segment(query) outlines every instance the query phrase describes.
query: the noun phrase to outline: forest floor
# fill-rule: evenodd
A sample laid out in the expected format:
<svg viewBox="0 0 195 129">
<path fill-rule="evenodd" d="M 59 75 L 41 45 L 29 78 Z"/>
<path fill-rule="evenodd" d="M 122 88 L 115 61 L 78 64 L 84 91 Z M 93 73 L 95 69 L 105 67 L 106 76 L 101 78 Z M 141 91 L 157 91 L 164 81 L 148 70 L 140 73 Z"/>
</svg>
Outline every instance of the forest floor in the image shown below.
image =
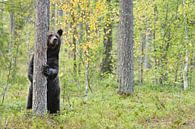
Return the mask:
<svg viewBox="0 0 195 129">
<path fill-rule="evenodd" d="M 183 129 L 195 129 L 195 86 L 191 87 L 188 91 L 182 91 L 181 88 L 173 86 L 152 86 L 148 85 L 140 86 L 135 86 L 135 91 L 134 95 L 130 96 L 122 96 L 118 95 L 116 90 L 117 88 L 115 83 L 113 83 L 111 79 L 110 81 L 104 81 L 97 86 L 97 88 L 93 88 L 93 92 L 89 92 L 89 94 L 87 98 L 83 96 L 78 88 L 76 88 L 64 89 L 70 92 L 66 92 L 61 97 L 61 110 L 59 114 L 55 115 L 49 115 L 49 114 L 44 117 L 36 117 L 32 115 L 31 111 L 26 111 L 25 109 L 27 92 L 27 87 L 17 86 L 10 87 L 10 89 L 3 104 L 0 107 L 0 129 L 43 129 L 112 129 L 126 129 L 137 128 L 141 129 L 150 128 L 160 128 L 164 129 L 168 128 Z"/>
</svg>

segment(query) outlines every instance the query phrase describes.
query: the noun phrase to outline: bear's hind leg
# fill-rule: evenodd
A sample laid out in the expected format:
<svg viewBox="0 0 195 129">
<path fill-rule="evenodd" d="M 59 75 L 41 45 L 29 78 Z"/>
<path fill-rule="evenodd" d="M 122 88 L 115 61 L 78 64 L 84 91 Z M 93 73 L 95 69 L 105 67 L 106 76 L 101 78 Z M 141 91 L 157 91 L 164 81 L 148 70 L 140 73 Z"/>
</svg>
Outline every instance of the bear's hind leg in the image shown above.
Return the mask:
<svg viewBox="0 0 195 129">
<path fill-rule="evenodd" d="M 32 89 L 32 84 L 29 89 L 28 98 L 27 103 L 27 107 L 25 108 L 30 109 L 32 109 L 32 96 L 33 98 L 32 94 L 33 90 Z"/>
<path fill-rule="evenodd" d="M 54 113 L 58 113 L 60 110 L 60 101 L 58 97 L 56 98 L 49 98 L 51 99 L 47 101 L 49 101 L 48 104 L 48 112 L 52 114 Z"/>
</svg>

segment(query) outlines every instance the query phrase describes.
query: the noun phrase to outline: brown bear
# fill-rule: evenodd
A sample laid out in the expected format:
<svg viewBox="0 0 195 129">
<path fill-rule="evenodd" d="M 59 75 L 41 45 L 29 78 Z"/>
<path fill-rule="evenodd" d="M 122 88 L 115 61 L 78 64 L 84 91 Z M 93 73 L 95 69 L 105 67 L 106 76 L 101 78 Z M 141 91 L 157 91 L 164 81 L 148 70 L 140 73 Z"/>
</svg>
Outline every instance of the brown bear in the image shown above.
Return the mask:
<svg viewBox="0 0 195 129">
<path fill-rule="evenodd" d="M 60 111 L 60 90 L 58 73 L 59 71 L 59 55 L 61 43 L 61 37 L 63 33 L 63 30 L 60 29 L 56 32 L 58 33 L 52 33 L 48 35 L 47 44 L 47 65 L 45 66 L 43 66 L 43 73 L 47 78 L 47 108 L 49 113 L 58 113 L 56 112 Z M 28 76 L 29 79 L 31 83 L 29 90 L 27 105 L 27 109 L 32 109 L 32 103 L 33 85 L 33 66 L 34 58 L 33 55 L 29 65 Z"/>
</svg>

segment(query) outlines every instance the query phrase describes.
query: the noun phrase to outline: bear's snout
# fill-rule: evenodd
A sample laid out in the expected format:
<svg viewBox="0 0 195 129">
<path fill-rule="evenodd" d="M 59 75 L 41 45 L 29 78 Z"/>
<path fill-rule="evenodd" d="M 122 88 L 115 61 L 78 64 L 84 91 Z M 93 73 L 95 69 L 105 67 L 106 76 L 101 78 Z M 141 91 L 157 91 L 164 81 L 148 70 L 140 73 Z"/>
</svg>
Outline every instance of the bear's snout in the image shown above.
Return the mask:
<svg viewBox="0 0 195 129">
<path fill-rule="evenodd" d="M 54 45 L 55 44 L 57 43 L 57 39 L 56 37 L 53 41 Z"/>
<path fill-rule="evenodd" d="M 52 36 L 50 40 L 50 44 L 52 45 L 56 45 L 57 44 L 57 40 L 58 40 L 56 36 Z"/>
</svg>

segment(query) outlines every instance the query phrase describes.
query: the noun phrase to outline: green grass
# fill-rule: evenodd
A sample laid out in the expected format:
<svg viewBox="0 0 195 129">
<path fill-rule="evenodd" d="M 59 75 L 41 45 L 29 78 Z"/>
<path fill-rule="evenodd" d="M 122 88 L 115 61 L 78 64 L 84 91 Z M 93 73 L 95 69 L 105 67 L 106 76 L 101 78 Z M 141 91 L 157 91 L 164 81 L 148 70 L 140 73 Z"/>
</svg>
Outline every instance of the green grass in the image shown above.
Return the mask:
<svg viewBox="0 0 195 129">
<path fill-rule="evenodd" d="M 146 85 L 141 87 L 136 85 L 135 92 L 133 96 L 122 96 L 118 95 L 116 89 L 117 89 L 116 84 L 112 77 L 111 78 L 99 81 L 99 83 L 93 86 L 93 93 L 90 92 L 87 100 L 83 95 L 85 89 L 72 86 L 64 88 L 62 86 L 62 90 L 66 90 L 62 96 L 61 101 L 61 110 L 60 114 L 56 115 L 49 115 L 49 114 L 44 117 L 36 117 L 32 115 L 31 111 L 26 111 L 25 109 L 27 92 L 27 86 L 18 86 L 16 85 L 11 87 L 5 100 L 4 104 L 0 106 L 0 128 L 29 129 L 105 129 L 127 129 L 136 128 L 140 129 L 151 128 L 151 129 L 155 128 L 159 129 L 160 128 L 176 128 L 174 129 L 182 128 L 191 129 L 195 128 L 195 95 L 194 90 L 183 91 L 179 88 L 175 88 L 170 86 L 163 87 Z M 27 81 L 24 79 L 25 85 L 27 85 Z"/>
</svg>

